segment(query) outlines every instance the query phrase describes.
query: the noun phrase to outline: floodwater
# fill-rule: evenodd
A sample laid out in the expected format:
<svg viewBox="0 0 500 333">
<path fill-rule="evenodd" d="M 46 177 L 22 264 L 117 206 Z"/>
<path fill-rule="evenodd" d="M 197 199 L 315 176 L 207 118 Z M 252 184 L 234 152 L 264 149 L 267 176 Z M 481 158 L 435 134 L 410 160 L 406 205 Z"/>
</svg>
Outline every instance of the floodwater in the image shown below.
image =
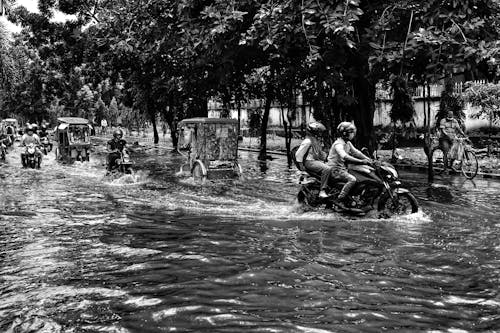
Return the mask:
<svg viewBox="0 0 500 333">
<path fill-rule="evenodd" d="M 473 183 L 460 177 L 441 181 L 442 187 L 429 188 L 422 181 L 426 175 L 402 173 L 404 180 L 419 199 L 422 211 L 408 216 L 388 219 L 352 218 L 325 211 L 302 212 L 293 200 L 297 190 L 295 170 L 288 170 L 283 156 L 268 162 L 266 168 L 259 165 L 254 154 L 240 152 L 245 178 L 239 182 L 198 184 L 175 175 L 183 159 L 164 147 L 138 146 L 130 154 L 136 162 L 137 175 L 113 181 L 104 179 L 104 149 L 97 145 L 89 163 L 69 166 L 56 163 L 52 152 L 45 159 L 40 170 L 21 169 L 17 146 L 0 169 L 0 332 L 302 332 L 306 333 L 403 331 L 408 332 L 500 332 L 500 221 L 498 217 L 500 182 L 479 180 Z"/>
</svg>

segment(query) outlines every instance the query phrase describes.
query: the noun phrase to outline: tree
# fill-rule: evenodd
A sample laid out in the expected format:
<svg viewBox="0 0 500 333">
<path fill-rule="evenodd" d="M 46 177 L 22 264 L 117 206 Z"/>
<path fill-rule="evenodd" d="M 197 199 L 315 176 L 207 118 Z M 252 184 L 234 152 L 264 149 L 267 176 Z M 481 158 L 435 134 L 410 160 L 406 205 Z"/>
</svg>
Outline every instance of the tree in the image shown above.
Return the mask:
<svg viewBox="0 0 500 333">
<path fill-rule="evenodd" d="M 485 84 L 471 83 L 466 88 L 464 96 L 467 101 L 471 103 L 471 105 L 477 107 L 477 112 L 471 115 L 476 118 L 486 117 L 489 121 L 489 129 L 488 134 L 489 138 L 488 143 L 488 155 L 491 151 L 490 145 L 491 141 L 492 124 L 500 125 L 500 83 L 489 83 Z"/>
<path fill-rule="evenodd" d="M 392 158 L 395 159 L 396 139 L 396 130 L 397 122 L 400 121 L 404 131 L 405 123 L 406 123 L 412 120 L 415 113 L 415 111 L 412 97 L 410 93 L 405 79 L 399 76 L 397 76 L 392 80 L 391 87 L 393 99 L 392 100 L 392 107 L 390 113 L 390 117 L 393 125 L 392 144 Z"/>
<path fill-rule="evenodd" d="M 436 125 L 438 125 L 443 118 L 447 117 L 448 112 L 453 112 L 454 116 L 459 122 L 463 130 L 465 131 L 465 114 L 463 110 L 464 108 L 464 99 L 459 95 L 454 93 L 454 83 L 451 78 L 447 78 L 445 82 L 444 89 L 441 94 L 440 105 L 439 109 L 436 115 Z"/>
</svg>

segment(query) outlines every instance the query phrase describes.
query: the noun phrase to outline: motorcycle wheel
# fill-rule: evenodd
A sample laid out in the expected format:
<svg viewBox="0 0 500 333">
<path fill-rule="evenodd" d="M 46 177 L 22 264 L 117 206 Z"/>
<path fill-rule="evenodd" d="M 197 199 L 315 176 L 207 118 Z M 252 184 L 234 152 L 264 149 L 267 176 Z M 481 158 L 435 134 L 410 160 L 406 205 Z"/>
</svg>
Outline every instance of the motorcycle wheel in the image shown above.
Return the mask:
<svg viewBox="0 0 500 333">
<path fill-rule="evenodd" d="M 306 190 L 308 189 L 301 189 L 297 195 L 297 199 L 300 205 L 301 204 L 310 207 L 314 208 L 319 206 L 320 205 L 320 201 L 318 198 L 319 190 L 312 189 Z"/>
<path fill-rule="evenodd" d="M 391 198 L 387 192 L 380 199 L 378 205 L 378 211 L 388 213 L 389 216 L 398 215 L 405 215 L 418 212 L 418 203 L 416 199 L 413 194 L 408 192 L 406 193 L 393 193 L 393 198 Z"/>
</svg>

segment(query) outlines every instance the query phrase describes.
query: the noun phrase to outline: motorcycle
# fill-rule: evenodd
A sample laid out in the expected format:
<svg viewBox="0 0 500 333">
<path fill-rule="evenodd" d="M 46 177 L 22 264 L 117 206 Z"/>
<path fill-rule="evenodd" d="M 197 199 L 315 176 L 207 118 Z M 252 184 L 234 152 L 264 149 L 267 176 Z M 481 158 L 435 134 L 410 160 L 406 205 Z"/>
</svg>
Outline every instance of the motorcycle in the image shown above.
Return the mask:
<svg viewBox="0 0 500 333">
<path fill-rule="evenodd" d="M 364 165 L 348 165 L 349 172 L 356 177 L 357 181 L 355 185 L 351 190 L 349 194 L 349 198 L 345 206 L 340 205 L 336 199 L 345 183 L 333 181 L 330 187 L 327 198 L 319 198 L 320 186 L 320 175 L 313 175 L 306 172 L 302 172 L 299 179 L 299 183 L 301 187 L 297 195 L 298 202 L 306 206 L 313 207 L 318 207 L 324 204 L 325 208 L 358 215 L 363 215 L 375 209 L 383 216 L 402 215 L 418 212 L 418 203 L 414 195 L 407 189 L 402 187 L 396 169 L 389 163 L 376 161 L 372 166 Z"/>
<path fill-rule="evenodd" d="M 46 137 L 41 137 L 40 141 L 41 141 L 42 150 L 45 156 L 46 155 L 52 150 L 52 145 L 49 140 L 48 137 L 44 136 Z"/>
<path fill-rule="evenodd" d="M 6 158 L 7 151 L 6 146 L 7 148 L 6 143 L 5 141 L 9 139 L 3 139 L 5 140 L 0 140 L 0 160 L 5 161 L 6 159 Z"/>
<path fill-rule="evenodd" d="M 132 174 L 133 172 L 132 166 L 133 164 L 128 153 L 125 149 L 124 149 L 119 152 L 120 153 L 120 157 L 119 158 L 115 160 L 114 164 L 108 172 L 107 175 L 114 174 Z"/>
<path fill-rule="evenodd" d="M 30 144 L 26 146 L 24 154 L 22 154 L 21 158 L 23 167 L 29 167 L 33 169 L 38 168 L 39 170 L 41 163 L 41 156 L 39 156 L 36 152 L 36 145 L 34 144 Z"/>
</svg>

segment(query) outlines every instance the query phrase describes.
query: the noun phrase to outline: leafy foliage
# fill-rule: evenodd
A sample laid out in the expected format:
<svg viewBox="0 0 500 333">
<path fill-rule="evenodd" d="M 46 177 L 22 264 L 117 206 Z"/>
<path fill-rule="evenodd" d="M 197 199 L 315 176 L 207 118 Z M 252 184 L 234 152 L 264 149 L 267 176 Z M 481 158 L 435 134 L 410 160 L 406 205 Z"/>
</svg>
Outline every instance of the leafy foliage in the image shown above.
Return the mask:
<svg viewBox="0 0 500 333">
<path fill-rule="evenodd" d="M 466 88 L 464 96 L 468 102 L 469 102 L 474 106 L 478 107 L 478 111 L 472 115 L 477 118 L 482 117 L 491 118 L 496 124 L 500 124 L 500 83 L 494 83 L 482 84 L 472 83 Z"/>
<path fill-rule="evenodd" d="M 436 115 L 436 124 L 440 123 L 441 119 L 445 118 L 450 111 L 453 112 L 454 116 L 459 122 L 462 128 L 465 129 L 465 112 L 463 111 L 464 107 L 464 101 L 463 97 L 459 95 L 454 93 L 454 82 L 450 79 L 445 82 L 444 90 L 441 95 L 440 106 L 438 111 Z"/>
<path fill-rule="evenodd" d="M 408 90 L 408 87 L 404 78 L 398 76 L 393 79 L 391 86 L 393 98 L 392 103 L 392 107 L 390 113 L 391 120 L 394 122 L 401 121 L 403 124 L 412 120 L 415 113 L 415 111 L 412 97 Z"/>
</svg>

